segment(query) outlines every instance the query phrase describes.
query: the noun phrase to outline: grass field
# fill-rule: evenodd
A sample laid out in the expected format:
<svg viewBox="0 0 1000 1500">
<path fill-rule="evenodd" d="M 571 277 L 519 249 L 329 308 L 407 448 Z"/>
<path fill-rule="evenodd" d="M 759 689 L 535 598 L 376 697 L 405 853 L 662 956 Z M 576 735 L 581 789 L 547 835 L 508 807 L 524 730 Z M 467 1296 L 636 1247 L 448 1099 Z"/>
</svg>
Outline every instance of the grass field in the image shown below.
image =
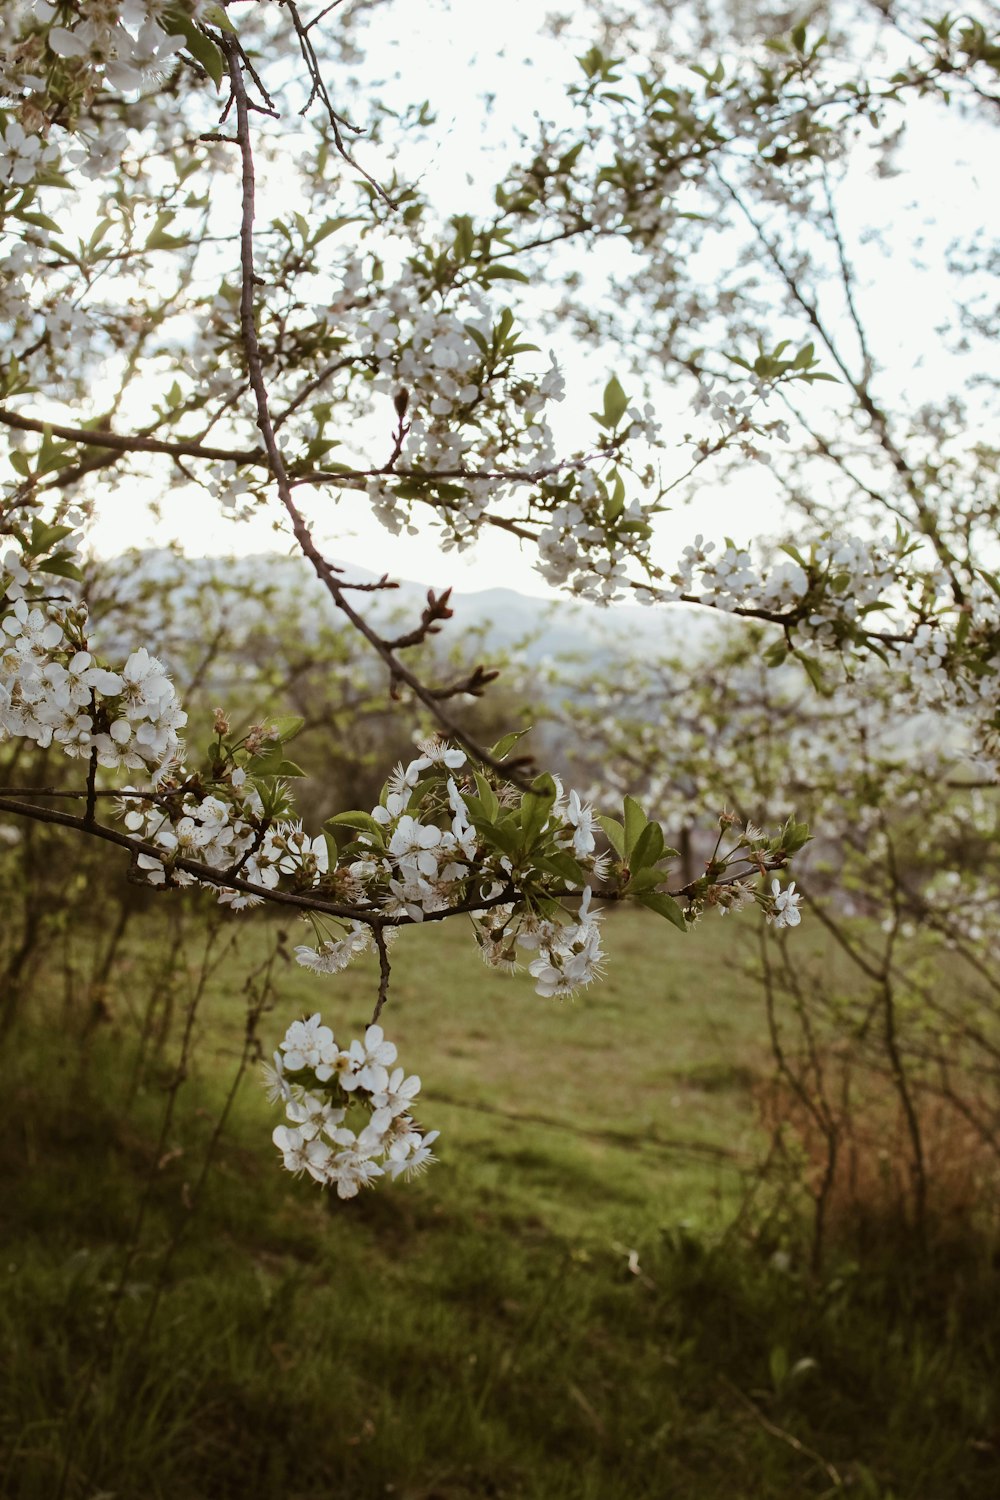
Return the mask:
<svg viewBox="0 0 1000 1500">
<path fill-rule="evenodd" d="M 1000 1403 L 996 1387 L 997 1274 L 984 1257 L 832 1264 L 822 1279 L 811 1278 L 791 1241 L 732 1228 L 761 1139 L 754 1096 L 769 1064 L 757 994 L 740 976 L 756 938 L 750 921 L 714 921 L 683 940 L 654 918 L 621 913 L 608 923 L 609 979 L 573 1004 L 539 1000 L 527 981 L 486 972 L 466 934 L 434 927 L 401 935 L 386 1026 L 408 1068 L 422 1074 L 421 1123 L 440 1130 L 439 1162 L 426 1177 L 342 1204 L 280 1171 L 268 1134 L 277 1119 L 253 1078 L 244 1081 L 201 1189 L 200 1165 L 241 1047 L 244 977 L 262 962 L 272 928 L 255 921 L 207 982 L 195 1023 L 194 1061 L 160 1151 L 157 1137 L 172 1071 L 160 1063 L 133 1094 L 136 1017 L 166 963 L 159 942 L 129 946 L 104 999 L 109 1019 L 81 1045 L 43 983 L 33 1026 L 7 1042 L 2 1158 L 9 1182 L 0 1250 L 0 1495 L 5 1500 L 377 1500 L 619 1500 L 784 1500 L 845 1494 L 884 1500 L 994 1500 L 1000 1492 Z M 327 981 L 283 965 L 260 1035 L 270 1049 L 294 1015 L 320 1008 L 340 1035 L 357 1034 L 371 1013 L 372 970 L 363 965 Z M 198 970 L 195 940 L 175 981 L 174 1049 Z"/>
</svg>

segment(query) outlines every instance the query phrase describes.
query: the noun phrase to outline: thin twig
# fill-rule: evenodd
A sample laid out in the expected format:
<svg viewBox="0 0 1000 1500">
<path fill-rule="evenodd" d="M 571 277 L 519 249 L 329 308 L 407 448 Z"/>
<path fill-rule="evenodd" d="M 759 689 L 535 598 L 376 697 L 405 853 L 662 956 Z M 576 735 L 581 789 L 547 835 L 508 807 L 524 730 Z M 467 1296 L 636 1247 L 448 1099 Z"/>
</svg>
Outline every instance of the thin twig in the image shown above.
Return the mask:
<svg viewBox="0 0 1000 1500">
<path fill-rule="evenodd" d="M 785 262 L 760 221 L 750 210 L 740 195 L 716 168 L 716 176 L 723 190 L 753 229 L 767 257 L 782 279 L 789 294 L 804 314 L 852 391 L 879 445 L 889 460 L 914 506 L 923 531 L 931 541 L 949 578 L 955 603 L 964 604 L 965 592 L 955 569 L 956 558 L 941 535 L 937 517 L 928 505 L 911 465 L 893 438 L 885 412 L 875 403 L 870 390 L 870 372 L 866 367 L 859 378 L 854 374 L 820 315 L 818 304 L 805 295 L 794 273 Z"/>
<path fill-rule="evenodd" d="M 285 0 L 285 5 L 291 17 L 301 51 L 312 85 L 309 98 L 301 113 L 305 113 L 315 99 L 319 98 L 325 107 L 330 123 L 337 151 L 353 170 L 359 173 L 389 208 L 396 209 L 398 205 L 377 180 L 355 161 L 343 140 L 342 127 L 357 135 L 361 134 L 360 128 L 352 125 L 337 112 L 332 103 L 309 32 L 310 27 L 303 24 L 294 0 Z M 235 56 L 234 51 L 230 47 L 229 56 Z"/>
<path fill-rule="evenodd" d="M 796 1437 L 770 1420 L 744 1392 L 724 1375 L 719 1374 L 719 1381 L 755 1419 L 765 1431 L 786 1444 L 802 1456 L 822 1468 L 837 1490 L 844 1489 L 844 1480 L 835 1466 L 818 1453 Z"/>
<path fill-rule="evenodd" d="M 156 1283 L 141 1330 L 133 1346 L 138 1350 L 145 1343 L 160 1303 L 175 1255 L 200 1203 L 206 1181 L 244 1076 L 255 1055 L 259 1056 L 257 1025 L 270 997 L 273 988 L 272 973 L 276 958 L 283 952 L 284 934 L 279 933 L 270 953 L 258 970 L 248 977 L 244 990 L 248 996 L 241 1053 L 220 1113 L 206 1147 L 198 1175 L 193 1187 L 182 1194 L 182 1204 L 186 1212 L 178 1224 L 159 1266 Z M 254 987 L 258 976 L 262 976 L 259 986 Z"/>
</svg>

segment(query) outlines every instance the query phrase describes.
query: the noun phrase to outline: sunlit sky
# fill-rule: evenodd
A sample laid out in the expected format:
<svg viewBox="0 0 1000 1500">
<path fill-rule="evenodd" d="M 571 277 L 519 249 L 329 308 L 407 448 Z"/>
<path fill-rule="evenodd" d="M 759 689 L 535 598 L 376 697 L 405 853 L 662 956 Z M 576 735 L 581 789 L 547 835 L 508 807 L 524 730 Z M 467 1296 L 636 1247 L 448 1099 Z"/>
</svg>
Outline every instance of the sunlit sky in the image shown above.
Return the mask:
<svg viewBox="0 0 1000 1500">
<path fill-rule="evenodd" d="M 423 0 L 418 28 L 403 24 L 401 11 L 375 9 L 365 35 L 366 61 L 356 70 L 362 78 L 384 81 L 382 93 L 403 104 L 430 96 L 439 118 L 431 136 L 403 166 L 448 207 L 486 207 L 503 158 L 489 155 L 484 117 L 527 124 L 536 109 L 548 118 L 589 37 L 584 25 L 556 40 L 538 32 L 545 13 L 535 0 L 507 0 L 502 8 L 466 1 Z M 933 329 L 948 313 L 943 274 L 945 247 L 955 235 L 997 220 L 986 131 L 943 119 L 932 106 L 913 107 L 900 176 L 877 177 L 869 151 L 859 149 L 842 203 L 846 235 L 853 241 L 867 225 L 897 226 L 898 241 L 890 257 L 873 247 L 860 299 L 873 345 L 886 368 L 882 384 L 914 405 L 942 395 L 940 360 L 934 353 Z M 470 553 L 443 555 L 433 528 L 395 538 L 373 519 L 362 496 L 346 493 L 338 504 L 325 494 L 309 507 L 311 521 L 331 556 L 364 568 L 467 591 L 502 586 L 541 597 L 553 593 L 532 567 L 532 552 L 495 529 Z M 162 519 L 154 519 L 141 494 L 124 489 L 108 497 L 90 533 L 90 546 L 106 556 L 128 546 L 157 546 L 178 538 L 189 553 L 253 553 L 289 549 L 267 512 L 235 524 L 216 511 L 202 491 L 171 493 Z M 776 486 L 766 470 L 748 464 L 737 488 L 708 483 L 699 490 L 695 507 L 683 505 L 658 520 L 657 556 L 669 562 L 697 531 L 745 542 L 781 527 L 782 512 Z M 593 409 L 610 371 L 601 354 L 567 360 L 569 412 Z M 667 389 L 652 392 L 668 444 L 692 425 L 684 406 Z M 561 435 L 571 448 L 588 442 L 592 424 L 581 425 L 578 436 L 564 415 Z M 785 324 L 775 334 L 804 341 L 809 331 Z M 372 147 L 362 159 L 374 171 L 387 164 Z M 910 264 L 915 243 L 924 271 Z"/>
</svg>

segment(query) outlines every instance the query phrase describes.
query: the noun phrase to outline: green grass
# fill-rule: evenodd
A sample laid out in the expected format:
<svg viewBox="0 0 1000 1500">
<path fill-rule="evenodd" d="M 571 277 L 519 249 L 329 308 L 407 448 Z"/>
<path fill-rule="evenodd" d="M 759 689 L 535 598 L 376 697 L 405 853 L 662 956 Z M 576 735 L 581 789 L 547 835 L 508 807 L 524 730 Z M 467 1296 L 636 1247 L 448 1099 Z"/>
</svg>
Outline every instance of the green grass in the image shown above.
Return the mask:
<svg viewBox="0 0 1000 1500">
<path fill-rule="evenodd" d="M 3 1499 L 145 1500 L 479 1500 L 794 1500 L 838 1494 L 914 1500 L 996 1500 L 999 1446 L 997 1276 L 980 1258 L 835 1266 L 820 1280 L 774 1254 L 775 1241 L 726 1231 L 743 1192 L 739 1164 L 760 1146 L 753 1092 L 768 1063 L 757 998 L 739 976 L 750 924 L 712 922 L 682 941 L 654 919 L 625 913 L 608 922 L 609 981 L 574 1004 L 540 1001 L 527 982 L 486 972 L 468 936 L 438 927 L 404 933 L 394 953 L 396 975 L 385 1023 L 407 1066 L 424 1077 L 420 1120 L 441 1130 L 440 1161 L 425 1178 L 341 1204 L 281 1172 L 267 1136 L 276 1119 L 253 1080 L 241 1091 L 201 1201 L 187 1207 L 241 1041 L 243 976 L 262 960 L 269 930 L 258 919 L 208 985 L 199 1015 L 195 1070 L 182 1088 L 160 1168 L 149 1173 L 168 1070 L 158 1067 L 128 1102 L 136 1016 L 163 955 L 156 943 L 129 948 L 106 1000 L 111 1020 L 81 1052 L 44 985 L 33 1028 L 7 1044 L 0 1158 L 9 1181 L 0 1252 L 0 1492 Z M 292 1015 L 319 1008 L 341 1035 L 356 1034 L 371 1014 L 372 970 L 363 966 L 326 981 L 283 967 L 279 1003 L 261 1025 L 266 1046 L 274 1046 Z M 151 1195 L 141 1242 L 117 1301 L 124 1245 L 146 1182 Z M 159 1293 L 166 1245 L 183 1229 Z"/>
<path fill-rule="evenodd" d="M 739 1171 L 760 1144 L 750 1092 L 754 1076 L 766 1077 L 768 1062 L 757 999 L 749 988 L 741 1001 L 732 973 L 738 943 L 720 951 L 711 933 L 684 941 L 655 919 L 623 912 L 607 924 L 608 978 L 572 1002 L 540 1001 L 528 977 L 499 974 L 482 966 L 470 933 L 433 927 L 401 933 L 393 952 L 394 980 L 383 1022 L 408 1070 L 420 1073 L 424 1084 L 418 1113 L 426 1126 L 441 1129 L 440 1170 L 463 1203 L 481 1196 L 513 1213 L 537 1213 L 557 1232 L 584 1237 L 633 1234 L 680 1222 L 717 1225 L 725 1220 L 741 1192 Z M 370 959 L 325 984 L 299 970 L 282 979 L 283 1010 L 266 1029 L 276 1043 L 288 1015 L 319 1008 L 339 1035 L 359 1035 L 370 1017 L 377 970 Z"/>
</svg>

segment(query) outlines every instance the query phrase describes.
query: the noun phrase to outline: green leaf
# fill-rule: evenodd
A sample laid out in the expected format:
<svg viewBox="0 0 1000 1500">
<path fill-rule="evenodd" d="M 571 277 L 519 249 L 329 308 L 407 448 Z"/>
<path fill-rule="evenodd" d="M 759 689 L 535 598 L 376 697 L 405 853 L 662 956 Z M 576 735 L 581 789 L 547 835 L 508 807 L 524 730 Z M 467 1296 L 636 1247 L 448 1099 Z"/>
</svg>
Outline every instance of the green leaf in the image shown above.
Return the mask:
<svg viewBox="0 0 1000 1500">
<path fill-rule="evenodd" d="M 168 249 L 175 248 L 187 242 L 183 239 L 166 233 L 167 226 L 171 223 L 174 217 L 173 211 L 167 210 L 158 214 L 155 223 L 146 240 L 144 246 L 145 250 Z"/>
<path fill-rule="evenodd" d="M 643 906 L 655 912 L 669 921 L 682 932 L 687 932 L 688 928 L 682 910 L 676 902 L 667 892 L 640 892 L 635 899 Z"/>
<path fill-rule="evenodd" d="M 605 498 L 603 507 L 605 520 L 611 525 L 618 520 L 624 509 L 626 491 L 623 479 L 616 468 L 608 477 L 609 482 L 612 482 L 612 488 Z"/>
<path fill-rule="evenodd" d="M 193 58 L 200 63 L 218 89 L 221 83 L 225 68 L 224 58 L 218 47 L 202 32 L 181 9 L 173 9 L 164 14 L 163 25 L 168 35 L 182 35 L 186 48 Z"/>
<path fill-rule="evenodd" d="M 629 860 L 641 834 L 646 827 L 648 821 L 645 814 L 636 800 L 629 796 L 624 797 L 624 838 L 625 858 Z"/>
<path fill-rule="evenodd" d="M 623 825 L 616 820 L 608 816 L 599 814 L 597 820 L 613 848 L 620 859 L 625 860 L 625 835 Z"/>
<path fill-rule="evenodd" d="M 275 779 L 277 775 L 277 768 L 280 763 L 280 757 L 253 757 L 247 762 L 246 769 L 251 776 Z"/>
<path fill-rule="evenodd" d="M 471 218 L 467 215 L 458 215 L 453 220 L 456 231 L 453 249 L 456 260 L 463 263 L 468 261 L 472 256 L 475 245 L 475 233 Z"/>
<path fill-rule="evenodd" d="M 811 838 L 808 825 L 804 823 L 798 823 L 789 817 L 777 842 L 779 847 L 787 854 L 793 854 L 799 851 Z"/>
<path fill-rule="evenodd" d="M 479 797 L 466 791 L 463 795 L 463 801 L 466 807 L 469 819 L 477 830 L 483 824 L 491 822 L 489 815 Z"/>
<path fill-rule="evenodd" d="M 357 220 L 351 216 L 342 216 L 335 218 L 327 218 L 311 236 L 310 244 L 316 246 L 333 233 L 351 223 Z"/>
<path fill-rule="evenodd" d="M 497 823 L 485 818 L 476 816 L 470 806 L 470 815 L 477 832 L 483 837 L 484 841 L 499 849 L 505 854 L 511 857 L 518 856 L 520 843 L 519 832 L 509 820 Z"/>
<path fill-rule="evenodd" d="M 628 399 L 616 376 L 612 376 L 605 388 L 603 397 L 604 417 L 604 424 L 610 427 L 615 427 L 624 415 L 628 406 Z"/>
<path fill-rule="evenodd" d="M 213 3 L 208 5 L 202 13 L 205 21 L 231 34 L 237 34 L 235 26 L 221 5 Z"/>
<path fill-rule="evenodd" d="M 280 743 L 285 744 L 289 742 L 299 734 L 304 726 L 306 720 L 302 717 L 291 715 L 282 715 L 267 719 L 267 727 L 277 732 L 277 738 Z"/>
<path fill-rule="evenodd" d="M 73 532 L 73 528 L 67 525 L 45 524 L 33 518 L 32 525 L 30 551 L 36 556 L 50 551 L 57 543 L 63 540 Z"/>
<path fill-rule="evenodd" d="M 294 762 L 287 760 L 281 760 L 274 774 L 279 777 L 304 777 L 307 773 L 303 770 Z"/>
<path fill-rule="evenodd" d="M 473 771 L 479 799 L 487 818 L 491 821 L 495 820 L 500 806 L 497 796 L 484 777 L 478 772 Z"/>
<path fill-rule="evenodd" d="M 827 679 L 822 666 L 818 660 L 796 650 L 795 655 L 805 670 L 815 690 L 824 696 L 831 696 L 833 689 Z"/>
<path fill-rule="evenodd" d="M 514 267 L 493 264 L 482 275 L 481 280 L 485 283 L 501 280 L 514 281 L 524 283 L 529 283 L 530 279 L 528 275 Z"/>
<path fill-rule="evenodd" d="M 511 732 L 501 738 L 490 750 L 491 757 L 499 762 L 506 759 L 510 751 L 519 741 L 525 735 L 530 732 L 530 728 L 519 731 Z"/>
<path fill-rule="evenodd" d="M 521 822 L 521 846 L 525 851 L 532 847 L 544 828 L 557 796 L 557 789 L 553 777 L 547 773 L 535 779 L 531 787 L 522 797 L 520 806 Z"/>
<path fill-rule="evenodd" d="M 47 215 L 39 212 L 29 212 L 14 210 L 14 216 L 21 221 L 44 230 L 59 234 L 63 232 L 61 226 Z"/>
<path fill-rule="evenodd" d="M 532 904 L 538 914 L 555 923 L 560 923 L 566 914 L 556 899 L 535 894 L 532 898 Z"/>
<path fill-rule="evenodd" d="M 573 887 L 583 887 L 586 883 L 586 876 L 578 862 L 565 851 L 559 851 L 543 857 L 536 857 L 535 866 L 546 873 L 553 874 Z"/>
<path fill-rule="evenodd" d="M 632 852 L 629 863 L 632 870 L 636 871 L 656 864 L 663 854 L 666 845 L 660 825 L 655 822 L 649 822 L 640 835 Z"/>
<path fill-rule="evenodd" d="M 369 813 L 359 810 L 351 810 L 333 816 L 327 820 L 324 826 L 347 827 L 374 835 L 380 844 L 384 844 L 384 837 L 382 827 Z"/>
<path fill-rule="evenodd" d="M 480 350 L 483 355 L 489 354 L 489 342 L 483 333 L 478 329 L 472 325 L 464 325 L 465 331 Z"/>
<path fill-rule="evenodd" d="M 52 557 L 37 564 L 40 571 L 48 574 L 71 579 L 79 582 L 83 582 L 83 574 L 77 565 L 64 558 L 58 557 Z"/>
</svg>

